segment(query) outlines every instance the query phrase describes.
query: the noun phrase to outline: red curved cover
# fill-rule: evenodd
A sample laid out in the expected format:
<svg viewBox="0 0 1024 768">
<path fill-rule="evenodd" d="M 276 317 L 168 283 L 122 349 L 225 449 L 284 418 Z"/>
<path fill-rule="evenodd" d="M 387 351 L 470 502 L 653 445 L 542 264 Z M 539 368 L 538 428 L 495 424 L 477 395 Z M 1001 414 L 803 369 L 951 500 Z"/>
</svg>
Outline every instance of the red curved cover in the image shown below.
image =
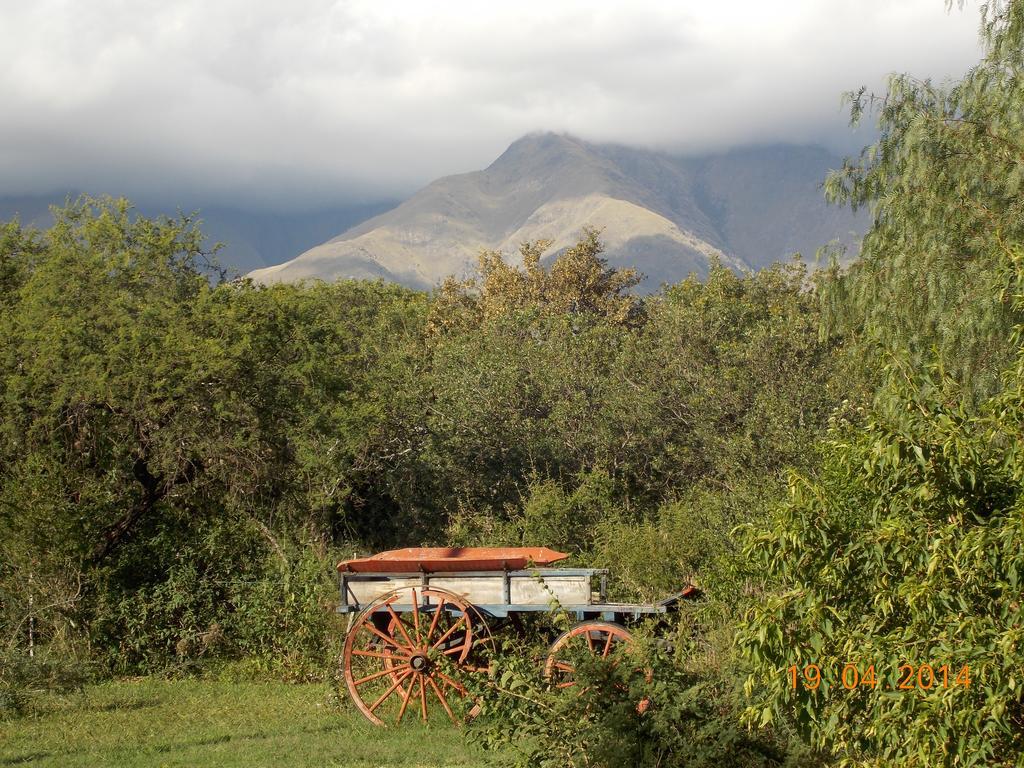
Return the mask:
<svg viewBox="0 0 1024 768">
<path fill-rule="evenodd" d="M 481 547 L 453 548 L 436 547 L 432 548 L 408 548 L 383 552 L 370 557 L 341 561 L 337 567 L 338 571 L 361 573 L 400 573 L 519 570 L 530 564 L 540 566 L 550 564 L 570 556 L 544 547 L 491 548 Z"/>
</svg>

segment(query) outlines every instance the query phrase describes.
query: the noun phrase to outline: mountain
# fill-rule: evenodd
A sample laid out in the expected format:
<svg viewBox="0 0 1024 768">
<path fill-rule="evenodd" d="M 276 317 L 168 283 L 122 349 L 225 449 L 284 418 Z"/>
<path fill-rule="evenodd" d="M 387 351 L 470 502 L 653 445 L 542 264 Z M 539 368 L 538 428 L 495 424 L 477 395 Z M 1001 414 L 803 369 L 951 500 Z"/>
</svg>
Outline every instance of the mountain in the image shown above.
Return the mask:
<svg viewBox="0 0 1024 768">
<path fill-rule="evenodd" d="M 313 246 L 341 230 L 346 229 L 394 207 L 396 202 L 357 204 L 310 212 L 265 212 L 217 206 L 210 206 L 199 209 L 203 232 L 210 242 L 220 242 L 225 245 L 218 255 L 220 263 L 243 274 L 253 269 L 275 264 Z"/>
<path fill-rule="evenodd" d="M 600 228 L 610 265 L 635 268 L 647 276 L 640 289 L 652 292 L 663 282 L 676 282 L 692 272 L 704 276 L 713 257 L 736 269 L 757 269 L 799 251 L 809 256 L 820 246 L 836 239 L 855 249 L 867 219 L 826 205 L 819 185 L 829 169 L 839 166 L 841 160 L 818 147 L 770 146 L 699 157 L 681 157 L 625 146 L 592 144 L 564 134 L 532 134 L 515 142 L 485 170 L 438 179 L 395 208 L 362 223 L 280 265 L 256 270 L 250 276 L 264 283 L 307 279 L 382 278 L 418 288 L 430 288 L 449 276 L 464 277 L 472 272 L 480 249 L 499 250 L 515 261 L 520 242 L 544 238 L 554 241 L 548 259 L 576 241 L 585 226 Z"/>
<path fill-rule="evenodd" d="M 343 230 L 393 207 L 396 202 L 354 205 L 311 212 L 285 213 L 271 213 L 220 206 L 198 208 L 203 233 L 209 246 L 219 242 L 225 245 L 217 254 L 221 265 L 242 274 L 258 268 L 279 263 Z M 42 196 L 0 197 L 0 221 L 7 221 L 16 217 L 24 224 L 46 229 L 52 222 L 49 207 L 77 197 L 77 193 L 55 193 Z M 137 207 L 145 215 L 173 214 L 181 205 L 148 202 Z M 195 209 L 183 208 L 187 212 Z"/>
</svg>

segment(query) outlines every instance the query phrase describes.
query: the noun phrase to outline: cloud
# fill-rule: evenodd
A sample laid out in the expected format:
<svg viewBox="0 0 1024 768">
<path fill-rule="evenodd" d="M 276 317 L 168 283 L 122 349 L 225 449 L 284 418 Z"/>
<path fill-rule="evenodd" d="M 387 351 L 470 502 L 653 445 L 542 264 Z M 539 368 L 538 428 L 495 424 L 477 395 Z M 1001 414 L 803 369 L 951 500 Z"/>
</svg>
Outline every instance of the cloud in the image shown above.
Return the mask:
<svg viewBox="0 0 1024 768">
<path fill-rule="evenodd" d="M 293 1 L 285 4 L 236 0 L 35 0 L 20 7 L 6 2 L 0 32 L 5 61 L 0 79 L 0 196 L 72 188 L 95 189 L 141 197 L 288 206 L 313 206 L 406 193 L 437 176 L 484 167 L 516 137 L 533 130 L 565 131 L 585 137 L 690 152 L 774 141 L 817 142 L 848 150 L 854 143 L 839 105 L 840 93 L 863 84 L 880 90 L 889 71 L 907 71 L 937 79 L 958 75 L 979 58 L 977 6 L 946 12 L 941 0 L 791 0 L 787 2 L 665 3 L 658 0 L 485 3 L 456 0 Z"/>
</svg>

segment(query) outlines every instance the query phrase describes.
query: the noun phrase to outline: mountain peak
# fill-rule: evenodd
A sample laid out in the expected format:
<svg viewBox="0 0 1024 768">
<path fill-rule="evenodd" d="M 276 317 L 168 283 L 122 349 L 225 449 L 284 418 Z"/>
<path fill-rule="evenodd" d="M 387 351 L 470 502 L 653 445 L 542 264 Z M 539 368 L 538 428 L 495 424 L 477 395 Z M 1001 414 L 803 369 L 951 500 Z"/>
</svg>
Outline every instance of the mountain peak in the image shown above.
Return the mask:
<svg viewBox="0 0 1024 768">
<path fill-rule="evenodd" d="M 586 142 L 577 137 L 565 132 L 543 131 L 534 131 L 526 134 L 513 142 L 508 149 L 537 150 L 560 148 L 566 149 L 576 147 L 586 147 Z"/>
<path fill-rule="evenodd" d="M 589 152 L 590 148 L 585 142 L 569 134 L 550 132 L 534 132 L 525 135 L 515 141 L 489 166 L 488 170 L 523 164 L 529 165 L 539 159 L 549 160 L 556 156 L 581 155 Z"/>
<path fill-rule="evenodd" d="M 485 170 L 440 178 L 394 209 L 361 224 L 279 266 L 251 273 L 255 279 L 267 282 L 355 277 L 393 280 L 417 288 L 431 288 L 450 275 L 460 278 L 471 273 L 477 256 L 482 249 L 507 253 L 514 262 L 520 243 L 542 239 L 552 242 L 549 258 L 576 242 L 585 226 L 599 228 L 610 266 L 633 267 L 648 276 L 639 289 L 653 291 L 663 282 L 674 283 L 692 273 L 705 274 L 714 259 L 740 270 L 763 266 L 798 251 L 809 254 L 822 244 L 838 238 L 856 248 L 855 237 L 865 228 L 845 211 L 827 208 L 818 187 L 831 162 L 808 154 L 805 147 L 754 149 L 747 153 L 684 159 L 619 145 L 595 145 L 566 133 L 538 132 L 517 139 Z"/>
</svg>

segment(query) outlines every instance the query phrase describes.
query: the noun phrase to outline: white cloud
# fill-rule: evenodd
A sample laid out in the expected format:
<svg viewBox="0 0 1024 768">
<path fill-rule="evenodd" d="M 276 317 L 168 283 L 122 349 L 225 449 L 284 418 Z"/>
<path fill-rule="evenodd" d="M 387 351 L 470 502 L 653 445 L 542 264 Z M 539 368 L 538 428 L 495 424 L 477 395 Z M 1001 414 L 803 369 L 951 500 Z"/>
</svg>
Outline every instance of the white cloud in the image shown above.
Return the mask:
<svg viewBox="0 0 1024 768">
<path fill-rule="evenodd" d="M 406 192 L 439 175 L 482 167 L 521 134 L 538 129 L 564 130 L 587 138 L 693 151 L 754 142 L 793 141 L 850 145 L 839 93 L 863 84 L 878 89 L 890 71 L 907 71 L 939 79 L 960 73 L 979 57 L 976 5 L 946 13 L 942 0 L 791 0 L 783 4 L 736 0 L 730 3 L 598 2 L 585 0 L 504 3 L 294 0 L 290 4 L 234 0 L 37 0 L 22 5 L 0 0 L 0 105 L 0 194 L 26 194 L 73 187 L 157 197 L 304 205 Z"/>
</svg>

